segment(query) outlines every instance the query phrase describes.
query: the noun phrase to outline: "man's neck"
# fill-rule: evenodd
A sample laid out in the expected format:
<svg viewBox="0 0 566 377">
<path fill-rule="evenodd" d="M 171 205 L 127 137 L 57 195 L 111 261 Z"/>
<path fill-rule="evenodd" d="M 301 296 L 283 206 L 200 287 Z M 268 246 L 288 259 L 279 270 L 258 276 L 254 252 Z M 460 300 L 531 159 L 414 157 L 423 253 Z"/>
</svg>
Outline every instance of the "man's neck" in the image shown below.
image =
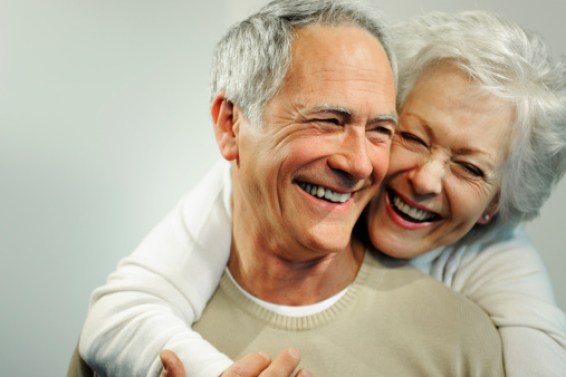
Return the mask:
<svg viewBox="0 0 566 377">
<path fill-rule="evenodd" d="M 269 251 L 258 248 L 251 248 L 247 250 L 238 250 L 233 241 L 229 264 L 229 269 L 234 278 L 243 289 L 258 298 L 273 303 L 285 305 L 307 305 L 321 301 L 341 291 L 353 282 L 362 263 L 365 249 L 361 242 L 352 240 L 348 248 L 340 252 L 329 253 L 323 256 L 303 261 L 290 260 L 282 257 L 285 253 Z"/>
</svg>

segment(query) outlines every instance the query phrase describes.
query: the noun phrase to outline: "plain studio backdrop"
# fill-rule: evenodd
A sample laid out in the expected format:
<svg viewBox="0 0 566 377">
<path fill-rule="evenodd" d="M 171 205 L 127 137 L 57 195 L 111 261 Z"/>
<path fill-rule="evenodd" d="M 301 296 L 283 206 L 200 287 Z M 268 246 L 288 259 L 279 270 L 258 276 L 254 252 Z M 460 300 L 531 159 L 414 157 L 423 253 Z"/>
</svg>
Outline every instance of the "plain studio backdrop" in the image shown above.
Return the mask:
<svg viewBox="0 0 566 377">
<path fill-rule="evenodd" d="M 139 0 L 50 0 L 0 0 L 0 319 L 0 376 L 63 376 L 84 320 L 91 291 L 102 283 L 121 258 L 131 253 L 147 232 L 173 207 L 181 195 L 193 186 L 219 156 L 213 136 L 209 114 L 208 73 L 213 46 L 229 26 L 266 2 L 258 0 L 157 1 Z M 455 11 L 467 9 L 488 9 L 506 16 L 544 35 L 557 57 L 566 55 L 563 20 L 566 9 L 564 1 L 548 0 L 518 2 L 514 0 L 482 1 L 421 0 L 397 1 L 373 1 L 393 21 L 432 10 Z M 563 273 L 566 257 L 566 230 L 563 217 L 566 200 L 566 181 L 562 181 L 536 221 L 526 227 L 547 265 L 560 307 L 566 310 L 566 277 Z"/>
</svg>

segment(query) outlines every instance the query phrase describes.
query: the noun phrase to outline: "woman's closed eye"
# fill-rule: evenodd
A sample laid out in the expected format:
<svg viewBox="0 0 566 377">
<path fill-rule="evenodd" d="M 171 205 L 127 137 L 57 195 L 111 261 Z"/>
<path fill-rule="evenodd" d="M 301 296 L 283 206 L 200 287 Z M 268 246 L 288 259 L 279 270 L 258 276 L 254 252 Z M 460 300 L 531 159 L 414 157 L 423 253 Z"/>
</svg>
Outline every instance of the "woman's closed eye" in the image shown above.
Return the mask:
<svg viewBox="0 0 566 377">
<path fill-rule="evenodd" d="M 416 135 L 408 132 L 403 131 L 398 133 L 403 142 L 407 142 L 413 144 L 428 147 L 428 145 L 423 139 Z"/>
<path fill-rule="evenodd" d="M 474 177 L 481 178 L 485 177 L 485 174 L 483 170 L 475 165 L 470 163 L 464 162 L 458 162 L 458 166 L 462 169 L 463 172 L 470 175 Z"/>
</svg>

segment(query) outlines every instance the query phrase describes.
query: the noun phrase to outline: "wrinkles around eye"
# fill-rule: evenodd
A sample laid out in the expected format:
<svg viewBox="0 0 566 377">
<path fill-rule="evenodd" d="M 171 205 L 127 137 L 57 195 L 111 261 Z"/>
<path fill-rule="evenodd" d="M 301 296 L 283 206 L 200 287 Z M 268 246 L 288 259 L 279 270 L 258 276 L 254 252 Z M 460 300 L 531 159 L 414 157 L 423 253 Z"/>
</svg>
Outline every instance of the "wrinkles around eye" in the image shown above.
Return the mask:
<svg viewBox="0 0 566 377">
<path fill-rule="evenodd" d="M 416 135 L 406 132 L 400 132 L 399 135 L 400 137 L 403 141 L 418 144 L 425 147 L 428 147 L 427 143 L 422 139 Z"/>
</svg>

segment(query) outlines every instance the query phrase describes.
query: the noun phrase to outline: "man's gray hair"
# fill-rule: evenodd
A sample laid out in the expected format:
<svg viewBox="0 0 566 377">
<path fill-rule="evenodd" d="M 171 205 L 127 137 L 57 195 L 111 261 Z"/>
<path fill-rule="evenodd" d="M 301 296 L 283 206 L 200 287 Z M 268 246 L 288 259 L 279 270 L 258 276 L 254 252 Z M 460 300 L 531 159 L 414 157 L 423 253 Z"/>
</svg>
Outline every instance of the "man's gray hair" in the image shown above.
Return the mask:
<svg viewBox="0 0 566 377">
<path fill-rule="evenodd" d="M 310 25 L 317 24 L 326 26 L 353 25 L 368 31 L 381 43 L 385 50 L 394 72 L 396 72 L 395 62 L 390 52 L 389 41 L 383 21 L 373 9 L 352 1 L 326 0 L 274 0 L 245 20 L 232 27 L 216 46 L 212 63 L 211 82 L 211 93 L 213 97 L 223 91 L 225 97 L 240 108 L 252 123 L 261 124 L 264 106 L 280 89 L 291 62 L 290 49 L 295 30 Z"/>
<path fill-rule="evenodd" d="M 479 11 L 472 11 L 455 14 L 432 13 L 394 25 L 391 36 L 394 43 L 393 48 L 398 58 L 399 72 L 398 104 L 400 108 L 417 79 L 435 64 L 452 64 L 465 72 L 485 90 L 511 103 L 515 111 L 515 120 L 513 126 L 509 152 L 502 178 L 499 213 L 488 226 L 476 226 L 470 237 L 492 230 L 502 231 L 504 227 L 513 228 L 521 222 L 530 220 L 537 216 L 542 205 L 566 170 L 566 67 L 564 61 L 553 61 L 544 42 L 539 36 L 493 14 Z"/>
</svg>

